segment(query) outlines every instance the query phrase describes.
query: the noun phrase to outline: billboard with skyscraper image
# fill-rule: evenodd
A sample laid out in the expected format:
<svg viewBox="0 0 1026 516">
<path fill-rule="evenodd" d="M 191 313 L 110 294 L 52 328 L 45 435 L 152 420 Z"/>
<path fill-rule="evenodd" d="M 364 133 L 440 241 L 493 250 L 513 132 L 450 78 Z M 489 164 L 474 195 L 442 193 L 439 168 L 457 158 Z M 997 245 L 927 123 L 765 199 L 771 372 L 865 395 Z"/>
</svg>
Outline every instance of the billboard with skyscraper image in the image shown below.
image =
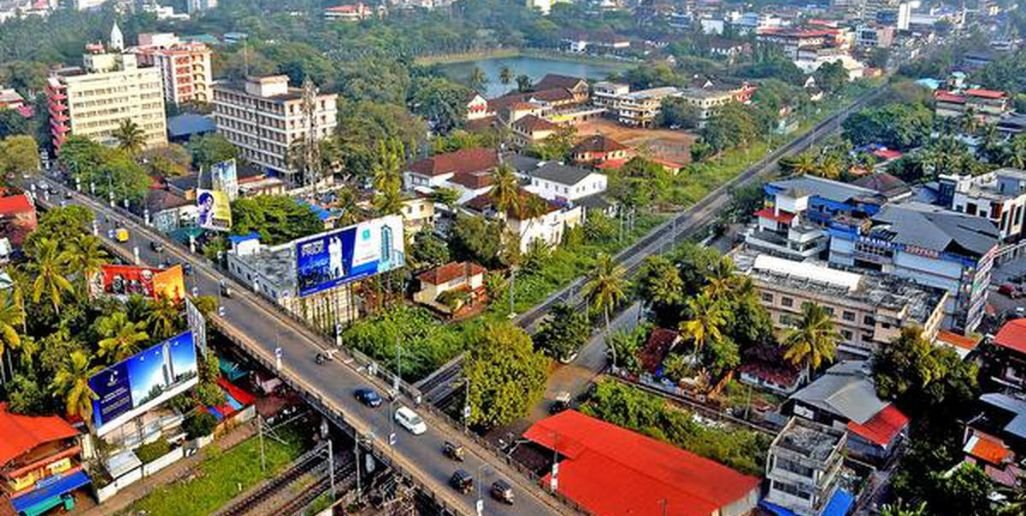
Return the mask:
<svg viewBox="0 0 1026 516">
<path fill-rule="evenodd" d="M 298 292 L 300 296 L 306 296 L 330 289 L 336 286 L 392 270 L 405 265 L 402 216 L 390 215 L 294 241 Z"/>
<path fill-rule="evenodd" d="M 178 335 L 144 350 L 122 361 L 112 365 L 90 378 L 89 386 L 97 396 L 93 401 L 93 421 L 98 435 L 102 435 L 176 395 L 198 384 L 198 371 L 196 350 L 191 330 Z"/>
</svg>

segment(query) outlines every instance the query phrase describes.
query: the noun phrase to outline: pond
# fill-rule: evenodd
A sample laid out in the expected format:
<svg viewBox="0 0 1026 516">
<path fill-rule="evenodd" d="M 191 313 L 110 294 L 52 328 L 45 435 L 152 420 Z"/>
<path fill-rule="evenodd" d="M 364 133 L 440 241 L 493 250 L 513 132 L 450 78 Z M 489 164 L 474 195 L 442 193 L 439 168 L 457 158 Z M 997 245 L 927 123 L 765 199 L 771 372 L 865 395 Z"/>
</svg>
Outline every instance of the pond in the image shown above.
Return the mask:
<svg viewBox="0 0 1026 516">
<path fill-rule="evenodd" d="M 488 79 L 485 96 L 491 98 L 497 97 L 516 87 L 515 82 L 506 85 L 501 83 L 499 78 L 502 67 L 510 67 L 514 77 L 526 74 L 534 83 L 547 74 L 559 74 L 597 80 L 606 79 L 609 75 L 629 68 L 631 64 L 593 63 L 535 57 L 519 56 L 517 57 L 490 58 L 439 65 L 445 74 L 454 80 L 466 84 L 473 68 L 478 66 L 485 74 Z"/>
</svg>

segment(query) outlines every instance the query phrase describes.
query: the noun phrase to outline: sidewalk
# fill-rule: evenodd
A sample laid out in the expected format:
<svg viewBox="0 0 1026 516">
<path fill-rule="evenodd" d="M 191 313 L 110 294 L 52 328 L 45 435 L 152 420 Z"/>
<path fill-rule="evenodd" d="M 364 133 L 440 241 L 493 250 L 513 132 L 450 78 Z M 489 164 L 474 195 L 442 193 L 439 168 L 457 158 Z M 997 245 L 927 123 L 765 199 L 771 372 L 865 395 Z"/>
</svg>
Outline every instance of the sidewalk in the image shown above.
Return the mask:
<svg viewBox="0 0 1026 516">
<path fill-rule="evenodd" d="M 82 513 L 88 516 L 100 516 L 112 514 L 124 511 L 137 501 L 149 494 L 154 488 L 180 480 L 190 475 L 194 470 L 204 459 L 211 446 L 218 446 L 223 452 L 257 434 L 255 424 L 245 424 L 234 428 L 216 440 L 210 445 L 194 455 L 184 458 L 153 475 L 142 479 L 130 485 L 105 502 Z"/>
</svg>

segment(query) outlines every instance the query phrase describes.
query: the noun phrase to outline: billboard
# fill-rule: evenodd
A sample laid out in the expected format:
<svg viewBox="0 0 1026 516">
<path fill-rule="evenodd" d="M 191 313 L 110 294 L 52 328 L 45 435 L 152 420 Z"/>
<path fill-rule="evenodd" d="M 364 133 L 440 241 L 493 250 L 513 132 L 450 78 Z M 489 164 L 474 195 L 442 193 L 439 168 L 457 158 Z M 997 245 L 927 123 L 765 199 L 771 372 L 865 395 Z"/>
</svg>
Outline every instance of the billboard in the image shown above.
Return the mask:
<svg viewBox="0 0 1026 516">
<path fill-rule="evenodd" d="M 215 190 L 197 189 L 197 195 L 198 217 L 198 224 L 201 228 L 219 231 L 228 231 L 231 227 L 231 209 L 229 197 L 225 192 Z"/>
<path fill-rule="evenodd" d="M 392 215 L 363 222 L 294 241 L 298 292 L 300 296 L 306 296 L 329 289 L 342 284 L 398 268 L 404 265 L 404 245 L 402 216 Z"/>
<path fill-rule="evenodd" d="M 94 280 L 93 291 L 97 294 L 104 294 L 128 298 L 127 297 L 135 294 L 155 299 L 159 296 L 163 296 L 179 301 L 185 297 L 184 275 L 180 264 L 167 269 L 162 269 L 131 265 L 104 264 Z"/>
<path fill-rule="evenodd" d="M 229 160 L 217 163 L 211 166 L 212 189 L 223 192 L 227 195 L 229 200 L 235 200 L 238 196 L 239 188 L 238 190 L 237 167 L 235 158 Z"/>
<path fill-rule="evenodd" d="M 199 380 L 196 349 L 191 331 L 187 331 L 144 350 L 99 372 L 88 380 L 89 387 L 97 395 L 93 402 L 93 420 L 97 433 L 101 436 L 137 416 L 197 384 Z"/>
<path fill-rule="evenodd" d="M 185 303 L 185 309 L 188 327 L 193 334 L 194 343 L 203 355 L 207 356 L 206 321 L 203 315 L 190 298 L 186 298 Z"/>
</svg>

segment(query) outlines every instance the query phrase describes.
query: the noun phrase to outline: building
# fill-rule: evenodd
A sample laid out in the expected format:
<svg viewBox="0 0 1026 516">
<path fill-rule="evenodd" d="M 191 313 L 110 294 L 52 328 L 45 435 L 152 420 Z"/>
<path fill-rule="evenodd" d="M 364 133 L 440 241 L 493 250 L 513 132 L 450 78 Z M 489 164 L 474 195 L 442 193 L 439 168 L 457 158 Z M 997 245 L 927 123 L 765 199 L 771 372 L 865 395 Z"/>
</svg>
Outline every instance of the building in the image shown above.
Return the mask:
<svg viewBox="0 0 1026 516">
<path fill-rule="evenodd" d="M 188 14 L 192 15 L 197 13 L 216 8 L 218 4 L 218 0 L 187 0 L 186 3 Z"/>
<path fill-rule="evenodd" d="M 429 193 L 437 188 L 453 188 L 465 193 L 476 191 L 490 186 L 490 174 L 499 164 L 499 155 L 494 149 L 472 148 L 437 155 L 419 160 L 409 165 L 403 175 L 404 189 L 418 192 Z M 470 198 L 460 200 L 464 202 Z"/>
<path fill-rule="evenodd" d="M 6 88 L 0 87 L 0 110 L 7 109 L 12 109 L 19 110 L 22 108 L 27 106 L 25 99 L 17 91 L 12 88 Z"/>
<path fill-rule="evenodd" d="M 536 245 L 552 249 L 561 244 L 566 230 L 583 223 L 584 211 L 581 206 L 568 207 L 542 198 L 526 190 L 521 189 L 521 210 L 510 209 L 502 219 L 510 231 L 519 238 L 521 251 L 526 252 Z M 462 207 L 470 213 L 495 218 L 498 214 L 494 199 L 486 192 L 468 201 Z M 538 208 L 536 216 L 524 215 L 527 210 L 523 208 L 533 204 Z"/>
<path fill-rule="evenodd" d="M 863 459 L 881 463 L 889 459 L 905 438 L 910 420 L 892 403 L 883 401 L 877 396 L 868 363 L 864 361 L 842 361 L 832 366 L 820 377 L 787 399 L 782 409 L 783 415 L 793 415 L 834 428 L 846 431 L 848 435 L 846 446 L 850 454 Z"/>
<path fill-rule="evenodd" d="M 173 143 L 186 144 L 193 138 L 215 133 L 216 131 L 216 124 L 212 117 L 191 113 L 184 113 L 179 115 L 174 116 L 167 118 L 168 136 L 169 140 Z"/>
<path fill-rule="evenodd" d="M 203 43 L 181 41 L 173 34 L 163 33 L 161 34 L 139 34 L 138 46 L 129 50 L 136 54 L 140 65 L 156 67 L 160 69 L 163 81 L 165 102 L 173 104 L 198 103 L 204 104 L 211 101 L 211 89 L 213 84 L 211 58 L 212 50 Z"/>
<path fill-rule="evenodd" d="M 348 4 L 325 8 L 324 13 L 324 18 L 329 21 L 358 22 L 375 16 L 372 8 L 362 2 L 354 4 Z"/>
<path fill-rule="evenodd" d="M 402 203 L 402 208 L 400 212 L 403 218 L 404 230 L 410 234 L 414 234 L 422 230 L 428 230 L 434 227 L 434 223 L 436 214 L 435 203 L 430 196 L 424 195 L 413 195 L 408 198 L 404 199 Z"/>
<path fill-rule="evenodd" d="M 859 178 L 852 182 L 853 185 L 872 190 L 883 196 L 889 202 L 896 202 L 905 200 L 911 198 L 913 193 L 911 187 L 906 183 L 900 179 L 886 172 L 878 171 Z M 894 151 L 878 151 L 873 154 L 879 156 L 884 152 L 888 152 L 887 156 L 893 155 Z M 886 161 L 892 158 L 885 157 Z"/>
<path fill-rule="evenodd" d="M 978 176 L 966 175 L 941 175 L 939 179 L 937 204 L 957 212 L 988 219 L 996 226 L 1003 246 L 999 253 L 998 260 L 1003 262 L 1018 257 L 1022 254 L 1024 232 L 1026 232 L 1026 223 L 1023 212 L 1026 211 L 1026 171 L 1010 168 L 1002 168 Z"/>
<path fill-rule="evenodd" d="M 1019 318 L 1008 321 L 1004 324 L 992 340 L 996 350 L 994 363 L 988 364 L 993 371 L 991 379 L 995 382 L 1020 392 L 1026 392 L 1026 318 Z"/>
<path fill-rule="evenodd" d="M 545 119 L 533 114 L 528 114 L 517 119 L 510 125 L 512 140 L 514 144 L 520 147 L 528 147 L 540 143 L 557 132 L 560 126 Z"/>
<path fill-rule="evenodd" d="M 619 123 L 630 126 L 647 127 L 654 125 L 656 118 L 660 112 L 662 100 L 667 97 L 679 95 L 680 91 L 674 87 L 662 87 L 630 92 L 628 85 L 608 82 L 599 82 L 594 85 L 593 92 L 593 101 L 596 106 L 606 109 L 609 115 L 616 119 Z"/>
<path fill-rule="evenodd" d="M 767 495 L 760 505 L 769 505 L 768 509 L 782 508 L 792 514 L 804 516 L 834 515 L 847 513 L 831 506 L 835 504 L 841 506 L 847 503 L 846 510 L 854 501 L 853 497 L 839 486 L 840 474 L 844 459 L 844 450 L 847 443 L 847 435 L 844 431 L 819 424 L 802 418 L 792 417 L 776 437 L 770 446 L 766 463 L 766 475 L 768 482 Z"/>
<path fill-rule="evenodd" d="M 923 286 L 902 278 L 879 275 L 859 274 L 830 268 L 824 263 L 811 260 L 795 261 L 748 251 L 741 251 L 733 255 L 738 268 L 751 279 L 760 296 L 760 302 L 768 311 L 776 328 L 790 328 L 801 318 L 802 306 L 807 303 L 815 303 L 823 307 L 831 314 L 835 327 L 841 336 L 838 349 L 848 354 L 865 358 L 870 356 L 881 346 L 886 346 L 899 336 L 902 328 L 914 325 L 922 329 L 924 337 L 931 340 L 935 337 L 944 319 L 944 308 L 947 292 L 943 289 Z"/>
<path fill-rule="evenodd" d="M 37 219 L 35 206 L 29 196 L 24 194 L 7 195 L 0 198 L 0 238 L 6 239 L 10 245 L 16 248 L 20 248 L 28 234 L 35 230 L 37 226 Z"/>
<path fill-rule="evenodd" d="M 488 102 L 481 94 L 472 91 L 468 96 L 469 97 L 466 105 L 467 115 L 467 120 L 470 121 L 485 119 L 495 115 L 494 114 L 490 115 L 488 112 Z"/>
<path fill-rule="evenodd" d="M 413 294 L 413 300 L 444 314 L 459 317 L 466 316 L 487 303 L 488 297 L 484 280 L 487 269 L 475 263 L 469 262 L 451 262 L 424 272 L 416 276 L 420 283 L 420 290 Z"/>
<path fill-rule="evenodd" d="M 942 117 L 960 117 L 968 115 L 976 117 L 980 121 L 987 124 L 998 124 L 1003 118 L 1011 113 L 1012 109 L 1010 96 L 1005 92 L 981 89 L 967 89 L 962 91 L 939 90 L 934 93 L 935 115 Z"/>
<path fill-rule="evenodd" d="M 616 168 L 625 163 L 631 155 L 630 149 L 626 146 L 609 137 L 599 134 L 587 137 L 576 144 L 570 151 L 572 161 L 578 165 L 589 165 L 598 168 Z"/>
<path fill-rule="evenodd" d="M 698 127 L 703 127 L 714 114 L 717 109 L 737 100 L 734 92 L 727 90 L 717 90 L 693 88 L 687 88 L 679 92 L 679 97 L 688 104 L 696 108 L 698 113 Z"/>
<path fill-rule="evenodd" d="M 631 42 L 629 38 L 616 34 L 610 30 L 594 31 L 573 30 L 565 31 L 561 38 L 561 42 L 566 50 L 575 53 L 583 53 L 587 52 L 607 54 L 625 50 L 631 48 Z"/>
<path fill-rule="evenodd" d="M 799 52 L 804 49 L 813 49 L 827 47 L 843 47 L 844 43 L 841 29 L 831 28 L 774 27 L 760 28 L 757 32 L 756 41 L 780 46 L 788 58 L 796 61 L 799 57 Z"/>
<path fill-rule="evenodd" d="M 978 414 L 966 423 L 964 432 L 963 445 L 964 462 L 975 464 L 998 486 L 1012 489 L 1020 487 L 1022 478 L 1026 473 L 1022 461 L 1026 454 L 1026 403 L 1020 395 L 1013 395 L 1006 393 L 995 392 L 983 394 L 977 400 Z"/>
<path fill-rule="evenodd" d="M 718 463 L 666 443 L 588 416 L 574 410 L 568 410 L 534 423 L 524 434 L 524 438 L 545 449 L 556 452 L 559 462 L 541 481 L 543 485 L 552 486 L 562 495 L 582 506 L 587 512 L 597 514 L 657 514 L 661 506 L 664 513 L 718 516 L 738 516 L 748 514 L 755 509 L 760 493 L 760 479 L 740 473 Z"/>
<path fill-rule="evenodd" d="M 332 133 L 337 123 L 336 94 L 319 93 L 312 83 L 306 82 L 303 89 L 290 87 L 287 75 L 248 78 L 244 83 L 219 82 L 213 87 L 214 117 L 218 132 L 239 148 L 241 157 L 269 171 L 284 175 L 294 183 L 309 184 L 314 178 L 299 178 L 288 156 L 298 145 L 306 141 L 319 141 Z"/>
<path fill-rule="evenodd" d="M 860 25 L 855 29 L 856 39 L 856 45 L 861 48 L 871 49 L 874 48 L 889 48 L 894 44 L 896 32 L 895 28 L 891 26 L 865 25 Z"/>
<path fill-rule="evenodd" d="M 115 26 L 109 51 L 98 45 L 90 45 L 83 59 L 83 67 L 64 68 L 52 74 L 48 79 L 46 89 L 53 148 L 58 149 L 69 135 L 83 136 L 107 145 L 117 144 L 112 134 L 126 119 L 134 122 L 143 133 L 146 147 L 164 146 L 167 142 L 163 88 L 161 72 L 158 68 L 139 66 L 136 54 L 118 50 L 120 33 Z"/>
<path fill-rule="evenodd" d="M 147 193 L 144 203 L 146 215 L 154 228 L 164 233 L 170 233 L 180 228 L 195 227 L 198 221 L 199 209 L 195 201 L 187 199 L 168 190 L 160 189 L 151 189 Z"/>
<path fill-rule="evenodd" d="M 585 79 L 578 77 L 556 74 L 547 74 L 534 85 L 535 91 L 547 91 L 557 89 L 567 90 L 570 91 L 576 103 L 584 103 L 589 100 L 590 92 L 590 88 L 588 83 Z"/>
<path fill-rule="evenodd" d="M 916 202 L 888 205 L 866 218 L 834 217 L 830 223 L 829 261 L 833 265 L 879 271 L 885 274 L 906 278 L 923 285 L 945 289 L 949 294 L 945 306 L 944 328 L 955 328 L 966 333 L 973 331 L 982 319 L 993 262 L 999 251 L 999 233 L 992 222 L 982 218 Z"/>
<path fill-rule="evenodd" d="M 3 479 L 0 488 L 14 513 L 25 514 L 42 514 L 58 506 L 69 512 L 75 505 L 73 492 L 90 484 L 91 480 L 83 466 L 83 449 L 79 440 L 79 431 L 58 416 L 33 417 L 10 413 L 6 403 L 0 403 L 0 434 L 3 438 L 0 442 L 0 475 Z"/>
<path fill-rule="evenodd" d="M 548 200 L 561 204 L 570 204 L 583 198 L 600 194 L 606 190 L 607 184 L 607 178 L 605 174 L 573 166 L 563 165 L 559 163 L 549 162 L 533 170 L 528 173 L 529 183 L 526 190 Z"/>
</svg>

